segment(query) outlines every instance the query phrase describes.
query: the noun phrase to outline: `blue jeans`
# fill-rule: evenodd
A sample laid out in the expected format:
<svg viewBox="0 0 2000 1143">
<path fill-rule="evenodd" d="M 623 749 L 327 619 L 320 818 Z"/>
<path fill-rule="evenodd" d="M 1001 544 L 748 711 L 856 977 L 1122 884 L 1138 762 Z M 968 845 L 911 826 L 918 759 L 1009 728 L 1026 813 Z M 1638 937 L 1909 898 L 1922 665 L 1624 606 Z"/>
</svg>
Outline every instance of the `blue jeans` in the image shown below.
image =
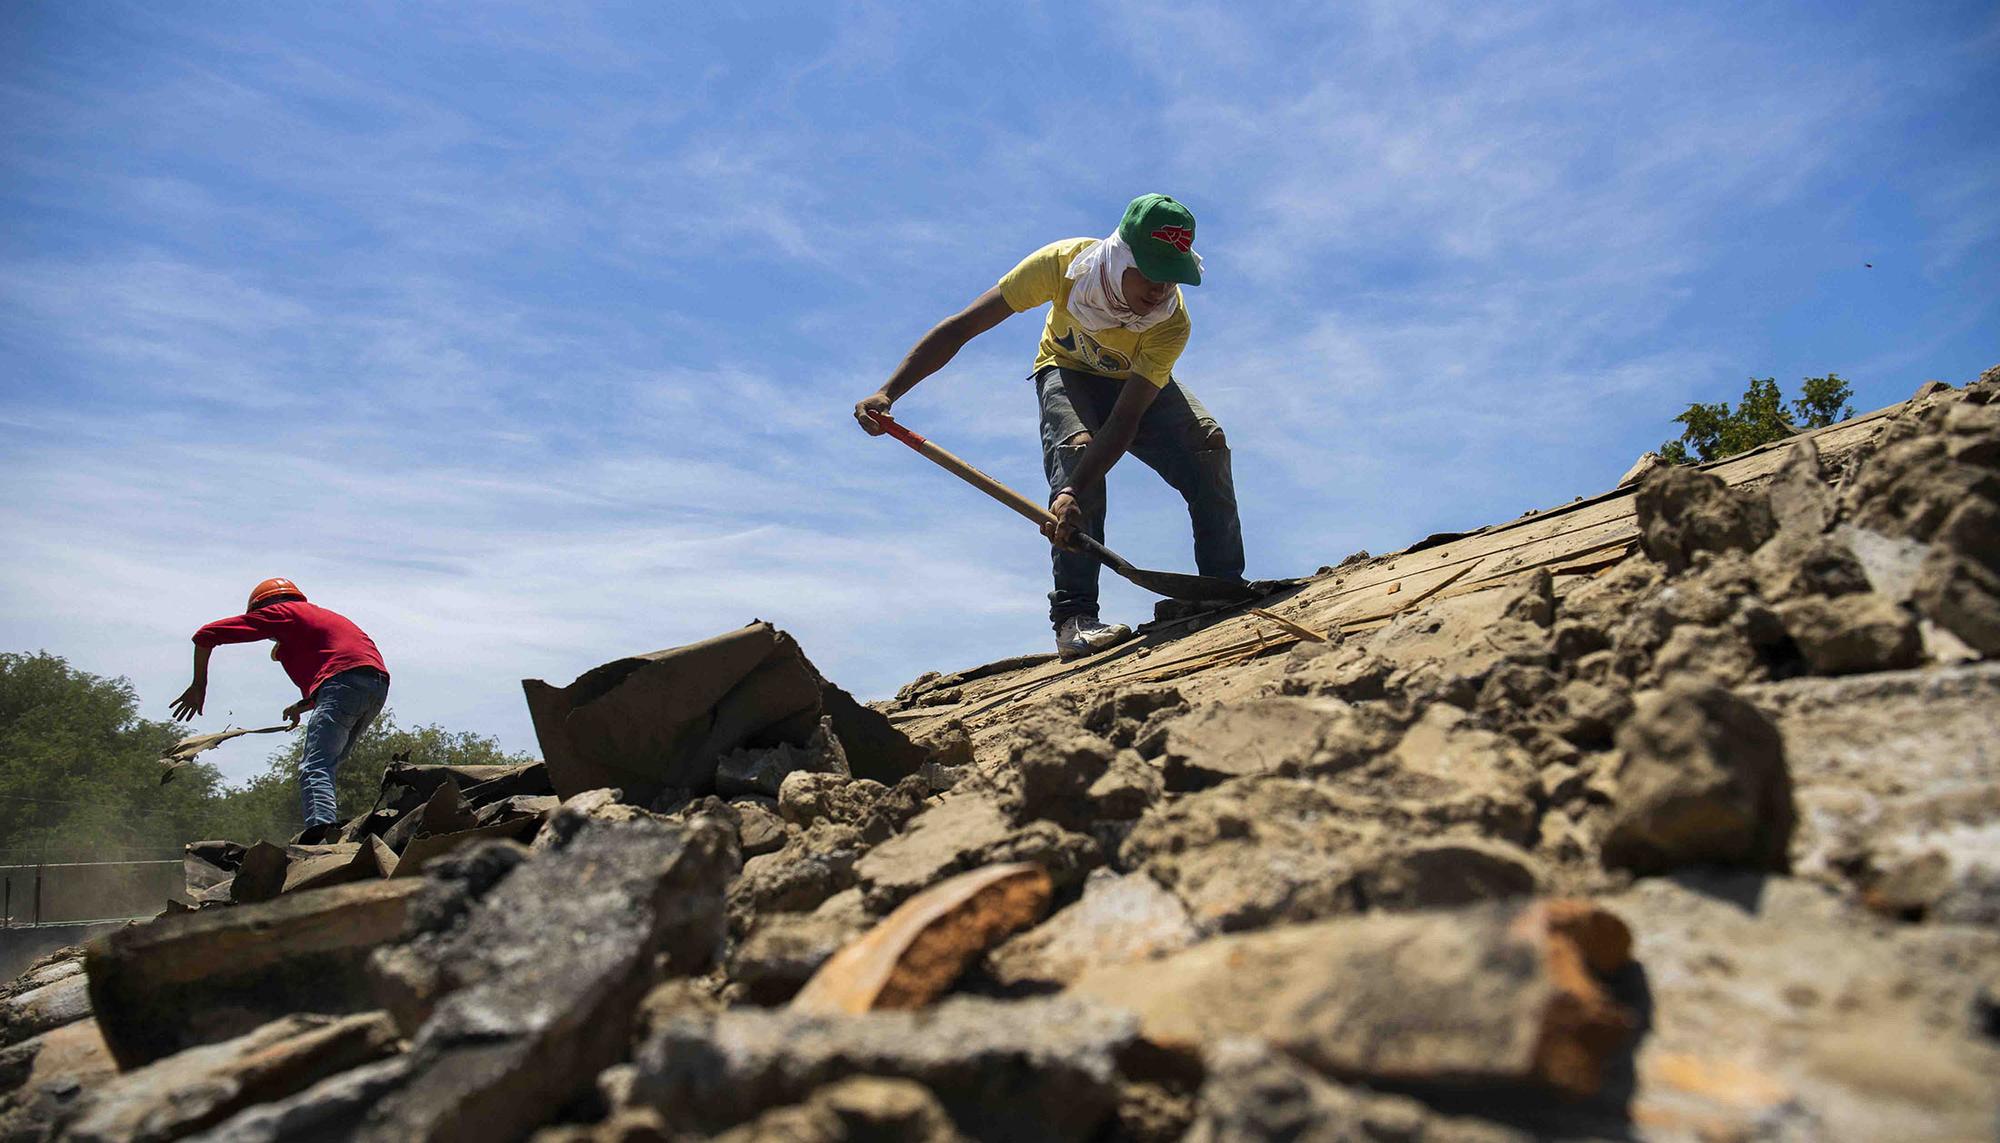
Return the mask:
<svg viewBox="0 0 2000 1143">
<path fill-rule="evenodd" d="M 300 778 L 304 823 L 308 827 L 336 822 L 335 774 L 339 765 L 347 759 L 360 736 L 369 728 L 385 704 L 389 681 L 382 673 L 366 668 L 354 668 L 331 676 L 318 687 L 306 731 Z"/>
<path fill-rule="evenodd" d="M 1176 380 L 1169 380 L 1142 417 L 1129 453 L 1155 471 L 1186 500 L 1190 514 L 1197 570 L 1201 575 L 1241 582 L 1245 559 L 1228 447 L 1209 447 L 1210 436 L 1220 429 L 1212 415 Z M 1129 382 L 1050 365 L 1034 376 L 1041 413 L 1041 442 L 1051 502 L 1056 490 L 1070 483 L 1069 475 L 1088 445 L 1069 443 L 1078 433 L 1099 431 L 1110 414 L 1123 384 Z M 1097 615 L 1100 564 L 1093 556 L 1052 548 L 1054 588 L 1049 595 L 1051 623 L 1058 628 L 1071 616 Z M 1107 500 L 1102 480 L 1092 488 L 1078 491 L 1078 503 L 1085 519 L 1084 532 L 1103 543 Z"/>
</svg>

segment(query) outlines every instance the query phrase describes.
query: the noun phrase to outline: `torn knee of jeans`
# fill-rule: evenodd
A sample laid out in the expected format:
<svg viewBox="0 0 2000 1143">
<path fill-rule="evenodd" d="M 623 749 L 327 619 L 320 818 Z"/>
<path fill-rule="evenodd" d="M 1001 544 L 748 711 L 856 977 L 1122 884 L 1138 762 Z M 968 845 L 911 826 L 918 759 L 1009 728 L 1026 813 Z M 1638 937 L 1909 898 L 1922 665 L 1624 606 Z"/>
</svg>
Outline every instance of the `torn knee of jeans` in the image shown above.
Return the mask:
<svg viewBox="0 0 2000 1143">
<path fill-rule="evenodd" d="M 1221 451 L 1227 449 L 1227 441 L 1223 431 L 1218 425 L 1209 424 L 1197 426 L 1193 433 L 1193 448 L 1197 451 Z"/>
<path fill-rule="evenodd" d="M 1088 430 L 1081 430 L 1062 442 L 1062 447 L 1082 447 L 1088 445 L 1093 438 Z"/>
</svg>

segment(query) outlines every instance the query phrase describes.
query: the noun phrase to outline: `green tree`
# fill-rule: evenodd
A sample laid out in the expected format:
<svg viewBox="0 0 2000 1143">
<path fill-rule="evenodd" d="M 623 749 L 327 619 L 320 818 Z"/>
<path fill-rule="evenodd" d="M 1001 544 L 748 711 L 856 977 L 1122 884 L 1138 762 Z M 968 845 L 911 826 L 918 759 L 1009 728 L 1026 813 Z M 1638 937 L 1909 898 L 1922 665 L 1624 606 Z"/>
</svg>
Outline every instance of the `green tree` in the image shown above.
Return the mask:
<svg viewBox="0 0 2000 1143">
<path fill-rule="evenodd" d="M 1726 458 L 1806 429 L 1824 427 L 1852 416 L 1850 385 L 1834 372 L 1825 376 L 1802 380 L 1802 395 L 1787 408 L 1774 378 L 1752 379 L 1735 410 L 1724 403 L 1693 403 L 1674 421 L 1685 426 L 1680 438 L 1663 443 L 1657 452 L 1670 463 L 1684 465 Z"/>
<path fill-rule="evenodd" d="M 219 837 L 241 841 L 286 840 L 300 829 L 301 813 L 297 776 L 303 749 L 302 730 L 272 754 L 264 771 L 240 787 L 230 788 L 217 768 L 198 759 L 178 769 L 172 782 L 161 785 L 158 760 L 188 728 L 138 717 L 138 700 L 129 682 L 78 671 L 57 655 L 0 653 L 0 863 L 173 858 L 188 841 Z M 375 801 L 383 772 L 393 757 L 434 764 L 516 764 L 533 761 L 528 755 L 506 753 L 492 738 L 430 725 L 402 729 L 387 710 L 361 739 L 335 779 L 342 819 L 364 812 Z"/>
<path fill-rule="evenodd" d="M 99 860 L 174 855 L 183 843 L 206 830 L 225 788 L 221 773 L 211 765 L 198 762 L 183 767 L 172 784 L 160 785 L 158 759 L 185 732 L 173 724 L 139 718 L 137 698 L 127 680 L 102 678 L 73 668 L 58 655 L 0 653 L 0 848 L 7 862 Z"/>
</svg>

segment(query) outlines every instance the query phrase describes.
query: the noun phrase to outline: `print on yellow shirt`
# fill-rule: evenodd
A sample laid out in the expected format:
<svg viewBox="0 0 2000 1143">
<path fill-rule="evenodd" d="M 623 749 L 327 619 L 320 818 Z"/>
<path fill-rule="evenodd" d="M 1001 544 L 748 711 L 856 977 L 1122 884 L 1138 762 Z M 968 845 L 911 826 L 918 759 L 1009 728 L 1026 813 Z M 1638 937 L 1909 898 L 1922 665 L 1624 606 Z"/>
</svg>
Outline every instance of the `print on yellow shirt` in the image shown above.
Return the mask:
<svg viewBox="0 0 2000 1143">
<path fill-rule="evenodd" d="M 1138 376 L 1163 389 L 1171 378 L 1172 368 L 1187 343 L 1191 328 L 1184 294 L 1174 315 L 1140 334 L 1118 327 L 1087 332 L 1077 325 L 1066 307 L 1072 284 L 1066 273 L 1071 261 L 1094 239 L 1072 238 L 1052 243 L 1031 254 L 997 283 L 1005 300 L 1016 313 L 1052 302 L 1033 369 L 1037 372 L 1052 364 L 1119 379 Z"/>
</svg>

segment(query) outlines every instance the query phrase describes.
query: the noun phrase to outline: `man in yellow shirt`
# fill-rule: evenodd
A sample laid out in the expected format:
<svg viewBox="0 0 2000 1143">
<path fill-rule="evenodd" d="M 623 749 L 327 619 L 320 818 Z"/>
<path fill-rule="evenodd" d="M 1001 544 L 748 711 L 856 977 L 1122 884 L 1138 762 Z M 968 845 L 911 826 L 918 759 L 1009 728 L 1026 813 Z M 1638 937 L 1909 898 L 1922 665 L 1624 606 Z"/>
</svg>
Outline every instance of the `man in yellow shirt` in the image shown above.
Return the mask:
<svg viewBox="0 0 2000 1143">
<path fill-rule="evenodd" d="M 1192 250 L 1195 220 L 1186 207 L 1166 195 L 1150 194 L 1134 199 L 1109 239 L 1064 239 L 1035 251 L 965 309 L 935 326 L 917 343 L 879 391 L 856 403 L 855 418 L 872 436 L 884 431 L 872 418 L 951 360 L 961 347 L 1015 313 L 1050 304 L 1032 374 L 1039 398 L 1044 465 L 1051 492 L 1054 590 L 1049 595 L 1059 654 L 1065 659 L 1087 655 L 1130 637 L 1130 628 L 1098 619 L 1098 561 L 1066 546 L 1076 530 L 1103 541 L 1105 513 L 1104 475 L 1129 450 L 1186 498 L 1192 522 L 1198 573 L 1241 582 L 1244 558 L 1227 441 L 1212 415 L 1171 374 L 1192 329 L 1179 285 L 1199 285 L 1202 261 Z"/>
</svg>

